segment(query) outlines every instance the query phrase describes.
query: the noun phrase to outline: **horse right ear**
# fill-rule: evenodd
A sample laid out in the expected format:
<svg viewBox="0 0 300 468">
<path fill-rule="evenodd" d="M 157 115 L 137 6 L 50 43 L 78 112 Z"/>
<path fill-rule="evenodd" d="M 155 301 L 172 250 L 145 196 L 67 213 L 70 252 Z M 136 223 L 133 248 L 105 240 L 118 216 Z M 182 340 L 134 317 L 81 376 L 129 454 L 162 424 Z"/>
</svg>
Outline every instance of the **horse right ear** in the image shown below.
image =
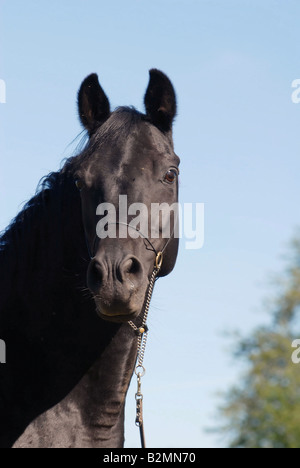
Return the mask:
<svg viewBox="0 0 300 468">
<path fill-rule="evenodd" d="M 175 91 L 171 82 L 167 76 L 162 72 L 156 69 L 149 70 L 150 78 L 144 99 L 145 109 L 146 107 L 146 113 L 151 122 L 164 132 L 169 132 L 172 128 L 172 124 L 176 114 L 176 98 Z"/>
<path fill-rule="evenodd" d="M 83 81 L 78 93 L 78 107 L 79 117 L 82 124 L 88 131 L 91 136 L 96 129 L 106 121 L 110 114 L 110 105 L 107 97 L 99 83 L 97 74 L 91 74 Z"/>
</svg>

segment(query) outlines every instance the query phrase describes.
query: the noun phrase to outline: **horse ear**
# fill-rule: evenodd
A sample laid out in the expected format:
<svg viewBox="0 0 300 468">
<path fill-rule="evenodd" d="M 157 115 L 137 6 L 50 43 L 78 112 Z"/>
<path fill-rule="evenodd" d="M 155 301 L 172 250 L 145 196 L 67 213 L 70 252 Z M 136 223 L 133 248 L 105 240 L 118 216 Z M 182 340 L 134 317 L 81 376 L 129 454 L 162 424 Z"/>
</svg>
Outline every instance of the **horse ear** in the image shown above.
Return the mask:
<svg viewBox="0 0 300 468">
<path fill-rule="evenodd" d="M 167 132 L 171 130 L 173 121 L 176 114 L 176 95 L 172 83 L 166 75 L 157 69 L 151 69 L 149 72 L 150 78 L 147 90 L 145 95 L 144 102 L 146 110 L 146 113 L 152 123 L 164 132 Z"/>
<path fill-rule="evenodd" d="M 83 81 L 78 93 L 78 105 L 79 117 L 82 124 L 88 131 L 90 135 L 110 116 L 110 105 L 107 97 L 99 83 L 97 74 L 91 74 Z"/>
</svg>

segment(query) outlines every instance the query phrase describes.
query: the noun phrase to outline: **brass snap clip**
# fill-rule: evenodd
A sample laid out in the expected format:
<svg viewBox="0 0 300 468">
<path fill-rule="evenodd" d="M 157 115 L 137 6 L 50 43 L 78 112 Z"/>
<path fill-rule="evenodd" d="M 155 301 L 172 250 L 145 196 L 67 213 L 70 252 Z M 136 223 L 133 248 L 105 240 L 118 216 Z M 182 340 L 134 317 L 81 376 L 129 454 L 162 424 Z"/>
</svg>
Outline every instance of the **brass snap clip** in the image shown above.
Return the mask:
<svg viewBox="0 0 300 468">
<path fill-rule="evenodd" d="M 163 254 L 162 252 L 158 252 L 158 253 L 155 260 L 155 266 L 157 270 L 161 270 L 160 269 L 162 265 L 163 259 Z"/>
</svg>

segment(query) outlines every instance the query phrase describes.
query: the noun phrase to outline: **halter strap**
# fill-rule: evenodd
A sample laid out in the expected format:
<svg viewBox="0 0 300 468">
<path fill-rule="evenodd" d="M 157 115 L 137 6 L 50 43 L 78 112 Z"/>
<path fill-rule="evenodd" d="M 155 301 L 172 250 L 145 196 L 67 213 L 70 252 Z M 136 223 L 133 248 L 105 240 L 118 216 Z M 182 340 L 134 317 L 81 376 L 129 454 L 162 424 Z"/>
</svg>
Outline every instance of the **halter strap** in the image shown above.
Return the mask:
<svg viewBox="0 0 300 468">
<path fill-rule="evenodd" d="M 115 225 L 113 224 L 123 225 L 128 227 L 136 231 L 140 236 L 142 238 L 147 242 L 156 256 L 156 260 L 158 256 L 162 263 L 162 257 L 163 253 L 166 249 L 171 240 L 174 239 L 175 226 L 173 229 L 172 234 L 171 234 L 163 248 L 158 252 L 148 237 L 146 236 L 140 231 L 135 227 L 130 225 L 130 224 L 124 222 L 120 222 L 116 221 L 116 222 L 107 223 L 107 225 Z M 94 258 L 94 254 L 93 256 L 95 246 L 97 239 L 97 235 L 94 239 L 93 243 L 92 250 L 91 250 L 86 234 L 85 235 L 85 239 L 88 252 L 90 259 Z M 157 262 L 156 264 L 156 268 L 158 266 Z"/>
</svg>

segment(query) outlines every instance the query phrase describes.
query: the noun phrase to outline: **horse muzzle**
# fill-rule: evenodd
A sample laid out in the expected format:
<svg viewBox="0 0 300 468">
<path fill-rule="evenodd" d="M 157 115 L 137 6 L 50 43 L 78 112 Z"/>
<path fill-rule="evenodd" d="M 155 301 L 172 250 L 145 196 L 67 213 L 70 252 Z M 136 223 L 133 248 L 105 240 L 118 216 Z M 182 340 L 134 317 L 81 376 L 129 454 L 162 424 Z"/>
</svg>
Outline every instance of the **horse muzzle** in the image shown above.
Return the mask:
<svg viewBox="0 0 300 468">
<path fill-rule="evenodd" d="M 94 257 L 91 262 L 88 269 L 87 278 L 88 287 L 93 294 L 97 309 L 98 315 L 103 319 L 116 322 L 123 322 L 134 319 L 141 311 L 149 281 L 142 265 L 138 258 L 132 255 L 127 255 L 120 259 L 113 260 L 105 257 L 105 256 Z"/>
</svg>

